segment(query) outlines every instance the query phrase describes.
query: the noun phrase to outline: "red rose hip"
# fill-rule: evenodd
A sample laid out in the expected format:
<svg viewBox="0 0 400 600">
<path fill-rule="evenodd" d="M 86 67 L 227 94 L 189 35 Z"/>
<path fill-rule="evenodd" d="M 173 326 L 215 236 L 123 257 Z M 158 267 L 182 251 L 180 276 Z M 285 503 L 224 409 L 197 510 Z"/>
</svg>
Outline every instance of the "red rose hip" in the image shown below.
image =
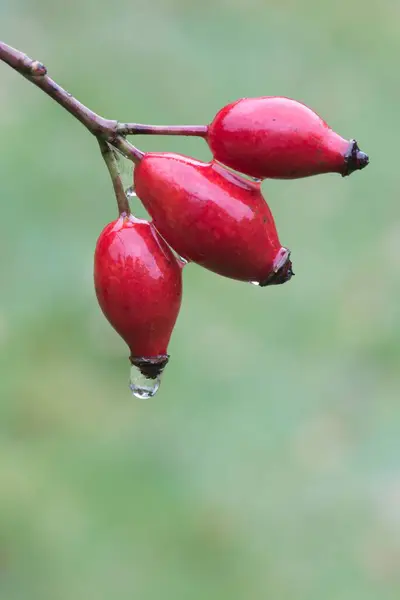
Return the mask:
<svg viewBox="0 0 400 600">
<path fill-rule="evenodd" d="M 292 274 L 289 250 L 281 246 L 271 212 L 261 193 L 260 184 L 243 178 L 214 162 L 206 163 L 181 155 L 169 153 L 147 153 L 134 169 L 134 185 L 136 193 L 153 219 L 155 227 L 179 255 L 223 276 L 239 280 L 255 282 L 262 286 L 282 283 L 290 279 Z"/>
<path fill-rule="evenodd" d="M 131 389 L 136 396 L 144 398 L 154 396 L 159 386 L 161 373 L 168 361 L 167 347 L 180 309 L 182 289 L 181 271 L 182 267 L 169 247 L 159 235 L 152 224 L 129 215 L 122 215 L 119 219 L 107 225 L 101 233 L 96 245 L 94 265 L 94 277 L 96 294 L 100 307 L 110 323 L 129 346 L 132 368 Z"/>
<path fill-rule="evenodd" d="M 295 179 L 335 171 L 343 176 L 349 175 L 354 171 L 364 168 L 369 162 L 368 156 L 360 151 L 355 140 L 348 141 L 337 134 L 313 111 L 302 103 L 283 97 L 259 97 L 257 98 L 244 98 L 226 106 L 219 111 L 208 128 L 206 138 L 215 159 L 236 170 L 256 178 Z"/>
</svg>

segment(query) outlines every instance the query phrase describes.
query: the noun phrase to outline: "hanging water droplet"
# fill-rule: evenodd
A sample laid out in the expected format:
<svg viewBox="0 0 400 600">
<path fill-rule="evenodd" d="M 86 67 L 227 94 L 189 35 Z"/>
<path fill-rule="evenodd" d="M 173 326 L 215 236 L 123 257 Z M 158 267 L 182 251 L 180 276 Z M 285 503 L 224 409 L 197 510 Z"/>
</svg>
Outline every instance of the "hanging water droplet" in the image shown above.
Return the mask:
<svg viewBox="0 0 400 600">
<path fill-rule="evenodd" d="M 256 286 L 260 286 L 260 282 L 256 281 L 250 281 L 250 284 Z"/>
<path fill-rule="evenodd" d="M 188 260 L 184 258 L 179 255 L 177 255 L 179 261 L 184 265 L 188 264 L 189 262 Z"/>
<path fill-rule="evenodd" d="M 157 392 L 160 386 L 161 380 L 161 374 L 160 374 L 154 378 L 150 378 L 143 374 L 140 369 L 136 366 L 132 364 L 130 374 L 130 388 L 134 396 L 140 399 L 148 399 L 153 397 Z"/>
<path fill-rule="evenodd" d="M 137 197 L 137 195 L 133 186 L 129 186 L 125 191 L 125 194 L 128 200 L 132 199 L 133 198 Z"/>
<path fill-rule="evenodd" d="M 251 177 L 252 180 L 257 183 L 261 183 L 262 181 L 262 179 L 260 178 Z"/>
</svg>

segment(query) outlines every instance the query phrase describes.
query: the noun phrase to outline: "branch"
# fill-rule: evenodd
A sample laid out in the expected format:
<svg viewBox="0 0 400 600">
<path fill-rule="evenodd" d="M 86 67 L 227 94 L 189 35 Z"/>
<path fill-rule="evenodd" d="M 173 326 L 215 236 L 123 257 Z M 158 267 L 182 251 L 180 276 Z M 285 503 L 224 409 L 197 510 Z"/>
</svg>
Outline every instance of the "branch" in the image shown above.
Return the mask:
<svg viewBox="0 0 400 600">
<path fill-rule="evenodd" d="M 101 138 L 117 148 L 128 158 L 136 163 L 140 161 L 144 154 L 134 146 L 124 139 L 123 134 L 117 131 L 118 127 L 118 121 L 106 119 L 91 110 L 80 102 L 48 76 L 46 67 L 38 61 L 33 60 L 21 52 L 0 41 L 0 59 L 22 75 L 29 81 L 39 88 L 59 104 L 85 126 L 88 131 L 98 138 Z"/>
</svg>

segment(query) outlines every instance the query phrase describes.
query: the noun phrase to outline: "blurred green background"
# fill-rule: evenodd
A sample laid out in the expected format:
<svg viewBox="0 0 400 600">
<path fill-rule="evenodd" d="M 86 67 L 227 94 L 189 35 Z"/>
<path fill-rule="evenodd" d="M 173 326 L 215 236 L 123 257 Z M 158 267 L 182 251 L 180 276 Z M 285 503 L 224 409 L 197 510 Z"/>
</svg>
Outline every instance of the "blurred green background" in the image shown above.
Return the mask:
<svg viewBox="0 0 400 600">
<path fill-rule="evenodd" d="M 93 249 L 100 230 L 117 214 L 110 182 L 93 138 L 62 109 L 9 68 L 0 64 L 0 188 L 1 200 L 0 239 L 1 286 L 0 303 L 0 597 L 5 600 L 160 600 L 261 600 L 378 600 L 400 598 L 400 276 L 400 205 L 398 197 L 399 4 L 390 0 L 323 3 L 316 0 L 270 2 L 263 0 L 202 0 L 104 1 L 0 0 L 1 39 L 46 63 L 51 75 L 86 104 L 106 117 L 155 123 L 207 123 L 224 104 L 243 96 L 288 95 L 309 104 L 343 136 L 356 138 L 372 160 L 369 168 L 346 179 L 331 175 L 290 182 L 266 182 L 263 187 L 277 221 L 282 243 L 291 248 L 296 276 L 290 284 L 265 290 L 224 279 L 191 264 L 185 270 L 185 298 L 170 348 L 172 358 L 158 397 L 144 403 L 129 396 L 127 349 L 99 312 L 92 284 Z M 140 138 L 142 149 L 181 151 L 206 160 L 210 155 L 204 142 L 194 139 Z"/>
</svg>

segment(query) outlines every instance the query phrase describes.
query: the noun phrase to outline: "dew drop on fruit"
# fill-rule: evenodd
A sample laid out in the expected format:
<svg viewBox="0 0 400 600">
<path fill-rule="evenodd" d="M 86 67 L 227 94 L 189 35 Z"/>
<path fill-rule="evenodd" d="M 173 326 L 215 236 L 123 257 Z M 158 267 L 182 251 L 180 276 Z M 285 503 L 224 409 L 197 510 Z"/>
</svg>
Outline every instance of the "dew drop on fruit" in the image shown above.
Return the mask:
<svg viewBox="0 0 400 600">
<path fill-rule="evenodd" d="M 130 388 L 134 396 L 140 399 L 148 399 L 153 397 L 157 392 L 160 386 L 161 380 L 161 376 L 159 375 L 155 378 L 150 378 L 143 375 L 139 368 L 133 365 L 132 364 L 130 374 Z"/>
<path fill-rule="evenodd" d="M 133 186 L 129 186 L 125 191 L 125 194 L 128 200 L 132 199 L 133 198 L 137 197 L 137 195 Z"/>
<path fill-rule="evenodd" d="M 256 286 L 260 286 L 260 283 L 257 281 L 251 281 L 250 284 Z"/>
<path fill-rule="evenodd" d="M 186 265 L 190 262 L 188 260 L 184 258 L 179 255 L 177 255 L 178 259 L 182 264 L 182 265 Z"/>
</svg>

